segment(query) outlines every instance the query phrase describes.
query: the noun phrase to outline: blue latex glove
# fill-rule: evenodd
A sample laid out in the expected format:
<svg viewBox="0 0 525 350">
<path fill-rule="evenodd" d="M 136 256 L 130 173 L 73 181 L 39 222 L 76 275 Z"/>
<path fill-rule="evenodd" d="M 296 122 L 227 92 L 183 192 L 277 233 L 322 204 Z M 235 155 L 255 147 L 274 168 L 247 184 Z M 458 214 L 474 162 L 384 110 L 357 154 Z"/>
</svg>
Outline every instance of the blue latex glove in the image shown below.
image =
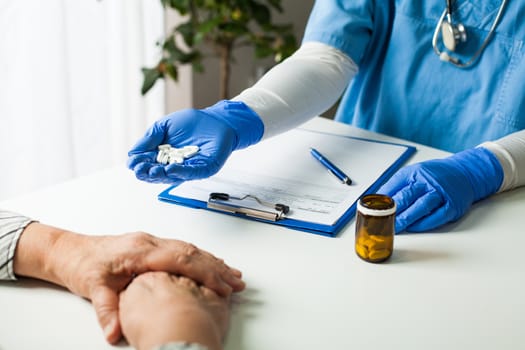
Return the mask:
<svg viewBox="0 0 525 350">
<path fill-rule="evenodd" d="M 177 185 L 185 181 L 206 178 L 218 172 L 232 152 L 258 142 L 263 134 L 264 126 L 259 116 L 242 102 L 223 100 L 212 106 L 202 110 L 190 109 L 175 112 L 155 122 L 147 131 L 144 137 L 138 141 L 128 154 L 128 167 L 135 172 L 137 178 L 144 181 L 158 183 L 167 183 Z M 165 165 L 157 162 L 156 158 L 160 144 L 169 144 L 173 147 L 179 148 L 190 145 L 198 145 L 200 149 L 197 155 L 187 159 L 181 164 L 174 163 Z"/>
<path fill-rule="evenodd" d="M 494 193 L 500 188 L 503 180 L 503 170 L 497 158 L 488 150 L 480 147 L 464 151 L 443 159 L 427 161 L 402 168 L 386 183 L 382 186 L 378 192 L 392 197 L 397 204 L 396 227 L 396 234 L 403 231 L 420 232 L 431 230 L 452 221 L 456 221 L 464 215 L 473 203 Z"/>
</svg>

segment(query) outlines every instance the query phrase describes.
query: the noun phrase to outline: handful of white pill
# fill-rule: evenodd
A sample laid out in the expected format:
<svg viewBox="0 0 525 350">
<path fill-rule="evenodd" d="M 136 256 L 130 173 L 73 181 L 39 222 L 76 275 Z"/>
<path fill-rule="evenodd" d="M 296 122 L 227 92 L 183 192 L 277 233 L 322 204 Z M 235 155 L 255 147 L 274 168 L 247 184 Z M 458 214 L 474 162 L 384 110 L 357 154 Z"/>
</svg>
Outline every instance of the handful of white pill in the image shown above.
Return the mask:
<svg viewBox="0 0 525 350">
<path fill-rule="evenodd" d="M 159 151 L 156 159 L 158 163 L 165 164 L 174 164 L 172 163 L 182 164 L 186 158 L 190 158 L 199 152 L 199 147 L 190 145 L 191 146 L 185 146 L 181 148 L 175 148 L 168 144 L 163 144 L 158 146 Z"/>
</svg>

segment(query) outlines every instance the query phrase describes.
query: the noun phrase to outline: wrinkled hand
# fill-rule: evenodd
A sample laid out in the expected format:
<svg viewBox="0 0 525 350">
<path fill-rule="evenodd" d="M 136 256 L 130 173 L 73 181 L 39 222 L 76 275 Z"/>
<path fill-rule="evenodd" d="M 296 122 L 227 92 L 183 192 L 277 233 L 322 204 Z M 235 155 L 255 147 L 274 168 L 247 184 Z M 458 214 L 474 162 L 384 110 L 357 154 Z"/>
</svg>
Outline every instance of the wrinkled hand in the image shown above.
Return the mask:
<svg viewBox="0 0 525 350">
<path fill-rule="evenodd" d="M 139 276 L 121 293 L 119 310 L 123 333 L 130 345 L 140 350 L 150 350 L 157 346 L 171 342 L 188 342 L 202 344 L 211 350 L 222 348 L 221 344 L 228 328 L 230 310 L 228 298 L 218 296 L 215 292 L 203 286 L 199 286 L 193 281 L 184 277 L 179 277 L 162 272 L 149 272 Z"/>
<path fill-rule="evenodd" d="M 233 291 L 241 291 L 245 287 L 240 271 L 230 268 L 222 261 L 211 254 L 185 242 L 175 240 L 161 239 L 145 233 L 135 233 L 118 236 L 100 236 L 66 235 L 58 241 L 56 252 L 61 256 L 55 256 L 60 271 L 62 284 L 73 292 L 91 300 L 94 307 L 100 324 L 104 331 L 107 340 L 111 343 L 117 342 L 121 337 L 120 323 L 118 317 L 119 294 L 132 280 L 136 276 L 149 271 L 163 271 L 178 275 L 186 276 L 224 296 L 228 296 Z"/>
<path fill-rule="evenodd" d="M 403 231 L 416 232 L 421 232 L 433 229 L 452 221 L 456 221 L 464 215 L 473 203 L 494 193 L 498 190 L 503 180 L 503 170 L 497 158 L 489 151 L 481 147 L 464 151 L 447 158 L 427 161 L 404 167 L 379 189 L 378 193 L 386 194 L 394 198 L 397 206 L 396 225 L 396 234 Z"/>
<path fill-rule="evenodd" d="M 166 183 L 177 185 L 185 181 L 206 178 L 218 172 L 232 152 L 258 142 L 262 136 L 264 127 L 260 118 L 242 102 L 224 100 L 208 108 L 200 110 L 190 109 L 175 112 L 159 120 L 152 125 L 145 134 L 128 153 L 128 167 L 133 170 L 137 178 L 144 181 L 158 183 Z M 173 147 L 180 148 L 191 145 L 197 146 L 201 149 L 197 154 L 187 159 L 181 165 L 176 163 L 164 165 L 156 161 L 158 146 L 162 144 L 169 144 Z"/>
</svg>

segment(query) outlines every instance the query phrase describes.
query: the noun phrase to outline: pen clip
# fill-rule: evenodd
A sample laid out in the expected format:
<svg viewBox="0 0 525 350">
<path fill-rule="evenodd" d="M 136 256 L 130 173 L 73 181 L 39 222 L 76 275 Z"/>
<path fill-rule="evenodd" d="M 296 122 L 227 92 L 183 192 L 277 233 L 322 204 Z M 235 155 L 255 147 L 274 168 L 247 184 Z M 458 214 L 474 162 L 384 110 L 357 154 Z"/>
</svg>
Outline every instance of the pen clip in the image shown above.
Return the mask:
<svg viewBox="0 0 525 350">
<path fill-rule="evenodd" d="M 289 211 L 289 207 L 283 204 L 277 203 L 274 204 L 260 200 L 258 197 L 251 195 L 246 195 L 242 197 L 235 197 L 225 193 L 212 192 L 209 196 L 207 207 L 213 209 L 236 214 L 240 214 L 265 220 L 276 221 L 284 218 Z M 272 211 L 249 207 L 235 203 L 244 200 L 248 198 L 253 199 L 261 206 L 274 209 L 276 211 Z"/>
</svg>

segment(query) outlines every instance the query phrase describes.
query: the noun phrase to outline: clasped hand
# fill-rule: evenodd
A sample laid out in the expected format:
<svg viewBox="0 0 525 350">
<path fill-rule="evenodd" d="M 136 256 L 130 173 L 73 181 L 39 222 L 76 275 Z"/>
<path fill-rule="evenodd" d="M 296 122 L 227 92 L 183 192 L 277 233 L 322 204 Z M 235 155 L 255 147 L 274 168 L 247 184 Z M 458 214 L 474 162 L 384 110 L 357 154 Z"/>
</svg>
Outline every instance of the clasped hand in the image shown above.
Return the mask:
<svg viewBox="0 0 525 350">
<path fill-rule="evenodd" d="M 149 271 L 163 271 L 176 275 L 185 276 L 215 291 L 221 296 L 229 296 L 232 292 L 241 291 L 245 287 L 240 271 L 229 267 L 221 260 L 211 254 L 192 245 L 178 240 L 161 239 L 145 233 L 135 233 L 116 236 L 88 236 L 68 233 L 57 241 L 52 259 L 57 267 L 59 282 L 74 293 L 91 300 L 106 338 L 111 343 L 116 343 L 122 336 L 118 314 L 119 310 L 119 294 L 136 276 Z"/>
</svg>

